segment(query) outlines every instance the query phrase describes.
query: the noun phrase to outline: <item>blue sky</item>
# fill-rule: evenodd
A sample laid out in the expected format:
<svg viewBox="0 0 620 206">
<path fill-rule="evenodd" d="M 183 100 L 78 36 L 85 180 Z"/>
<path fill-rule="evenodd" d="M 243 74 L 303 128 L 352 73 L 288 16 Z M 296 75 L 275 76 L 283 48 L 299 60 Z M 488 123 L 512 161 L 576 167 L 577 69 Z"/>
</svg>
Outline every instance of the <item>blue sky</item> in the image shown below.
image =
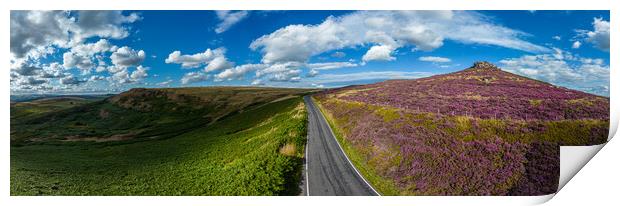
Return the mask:
<svg viewBox="0 0 620 206">
<path fill-rule="evenodd" d="M 381 81 L 388 79 L 409 79 L 456 71 L 469 67 L 474 61 L 485 60 L 496 64 L 505 70 L 563 86 L 605 96 L 609 96 L 609 11 L 324 11 L 11 11 L 11 94 L 30 93 L 99 93 L 118 92 L 137 87 L 172 87 L 226 85 L 246 85 L 292 87 L 332 87 Z"/>
</svg>

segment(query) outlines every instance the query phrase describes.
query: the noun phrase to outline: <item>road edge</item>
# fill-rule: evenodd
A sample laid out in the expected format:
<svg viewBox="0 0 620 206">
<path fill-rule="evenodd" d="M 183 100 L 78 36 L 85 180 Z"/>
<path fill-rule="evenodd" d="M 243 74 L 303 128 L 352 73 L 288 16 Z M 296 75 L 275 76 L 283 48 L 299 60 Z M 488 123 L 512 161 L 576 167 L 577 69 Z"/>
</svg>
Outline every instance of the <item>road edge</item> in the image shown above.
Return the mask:
<svg viewBox="0 0 620 206">
<path fill-rule="evenodd" d="M 382 196 L 363 176 L 351 161 L 345 151 L 344 151 L 332 129 L 331 126 L 323 113 L 323 111 L 319 105 L 315 102 L 313 97 L 309 95 L 310 96 L 308 96 L 310 100 L 318 109 L 321 114 L 321 116 L 328 126 L 330 131 L 340 150 L 344 155 L 347 160 L 347 161 L 352 167 L 356 173 L 369 187 L 377 196 Z"/>
</svg>

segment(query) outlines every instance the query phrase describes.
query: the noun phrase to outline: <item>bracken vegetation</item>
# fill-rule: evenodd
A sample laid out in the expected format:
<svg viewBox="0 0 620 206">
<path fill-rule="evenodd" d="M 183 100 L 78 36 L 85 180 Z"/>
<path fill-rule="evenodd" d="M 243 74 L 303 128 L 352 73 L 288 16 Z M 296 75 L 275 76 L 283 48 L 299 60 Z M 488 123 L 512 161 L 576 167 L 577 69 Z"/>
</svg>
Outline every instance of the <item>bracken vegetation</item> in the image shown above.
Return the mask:
<svg viewBox="0 0 620 206">
<path fill-rule="evenodd" d="M 485 62 L 481 62 L 463 71 L 414 80 L 398 80 L 326 91 L 314 96 L 339 135 L 341 144 L 352 149 L 346 151 L 369 180 L 385 195 L 540 195 L 553 193 L 557 190 L 559 174 L 559 145 L 592 145 L 606 142 L 609 122 L 609 99 L 559 87 L 505 72 Z"/>
<path fill-rule="evenodd" d="M 134 90 L 103 100 L 66 103 L 70 100 L 57 100 L 54 106 L 41 104 L 17 103 L 11 106 L 12 119 L 11 132 L 12 137 L 10 179 L 11 195 L 295 195 L 299 193 L 299 185 L 305 142 L 307 116 L 301 96 L 310 91 L 304 90 L 257 88 L 184 88 L 180 89 L 142 89 Z M 107 136 L 98 136 L 108 132 L 122 134 L 144 126 L 143 131 L 127 139 L 111 139 Z M 158 125 L 168 116 L 171 123 L 167 128 L 175 131 L 158 131 L 164 126 Z M 169 136 L 152 138 L 150 132 L 160 132 Z M 28 124 L 40 119 L 49 119 L 50 123 Z M 79 135 L 68 142 L 66 135 Z M 97 113 L 102 109 L 109 111 L 105 116 Z M 46 137 L 34 134 L 56 134 L 56 136 Z M 95 130 L 94 136 L 82 131 Z M 78 121 L 84 123 L 78 127 L 74 123 Z M 91 120 L 86 115 L 94 115 Z M 207 106 L 196 105 L 200 102 Z M 108 121 L 123 121 L 118 123 Z"/>
</svg>

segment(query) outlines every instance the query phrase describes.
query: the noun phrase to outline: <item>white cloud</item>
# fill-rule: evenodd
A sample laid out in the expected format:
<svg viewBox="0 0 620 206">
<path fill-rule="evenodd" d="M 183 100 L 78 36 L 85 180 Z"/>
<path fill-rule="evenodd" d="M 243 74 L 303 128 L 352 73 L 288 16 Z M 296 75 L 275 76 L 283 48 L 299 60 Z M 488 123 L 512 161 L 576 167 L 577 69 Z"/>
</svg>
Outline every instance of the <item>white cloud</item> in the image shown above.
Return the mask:
<svg viewBox="0 0 620 206">
<path fill-rule="evenodd" d="M 38 58 L 43 51 L 50 51 L 45 48 L 54 47 L 67 48 L 81 43 L 87 38 L 92 37 L 115 38 L 117 39 L 126 37 L 128 33 L 127 28 L 123 27 L 123 24 L 135 22 L 141 17 L 134 13 L 127 16 L 123 15 L 121 11 L 79 11 L 73 16 L 71 12 L 61 11 L 34 11 L 11 11 L 11 39 L 10 50 L 12 55 L 16 58 L 20 58 L 29 57 Z"/>
<path fill-rule="evenodd" d="M 422 56 L 424 57 L 419 57 L 418 60 L 423 61 L 437 63 L 446 63 L 451 62 L 451 59 L 443 57 L 429 56 Z"/>
<path fill-rule="evenodd" d="M 105 80 L 105 77 L 100 75 L 94 75 L 90 77 L 89 80 L 89 81 L 93 82 L 91 81 L 98 81 Z"/>
<path fill-rule="evenodd" d="M 552 54 L 527 55 L 517 58 L 512 58 L 501 60 L 501 68 L 507 71 L 554 84 L 574 89 L 596 93 L 596 94 L 608 96 L 608 90 L 604 91 L 598 88 L 609 88 L 609 66 L 605 65 L 602 59 L 598 59 L 582 58 L 576 57 L 568 52 L 562 51 L 562 55 Z"/>
<path fill-rule="evenodd" d="M 112 54 L 110 57 L 113 64 L 118 67 L 125 67 L 136 66 L 140 64 L 145 58 L 146 55 L 144 51 L 142 50 L 137 51 L 129 47 L 125 46 L 120 48 L 114 52 Z"/>
<path fill-rule="evenodd" d="M 263 81 L 259 79 L 256 79 L 252 81 L 251 84 L 252 85 L 264 85 L 264 82 Z"/>
<path fill-rule="evenodd" d="M 168 80 L 161 82 L 157 83 L 158 86 L 168 86 L 173 83 L 173 80 Z"/>
<path fill-rule="evenodd" d="M 605 51 L 609 51 L 610 47 L 610 23 L 600 18 L 595 18 L 592 24 L 594 28 L 594 31 L 585 31 L 585 35 L 587 36 L 586 41 L 591 43 L 596 47 L 600 49 Z"/>
<path fill-rule="evenodd" d="M 394 52 L 395 48 L 391 46 L 387 45 L 374 45 L 376 46 L 372 46 L 363 56 L 362 59 L 364 62 L 373 61 L 391 61 L 396 59 L 397 58 L 391 56 L 392 52 Z"/>
<path fill-rule="evenodd" d="M 78 68 L 81 70 L 88 70 L 94 67 L 95 65 L 92 61 L 90 57 L 79 55 L 75 53 L 71 52 L 65 52 L 63 55 L 63 66 L 66 68 Z"/>
<path fill-rule="evenodd" d="M 118 48 L 115 46 L 109 43 L 109 41 L 105 39 L 101 39 L 94 43 L 79 44 L 75 46 L 70 49 L 72 53 L 83 56 L 88 57 L 93 57 L 93 55 L 104 52 L 112 51 L 112 52 L 117 50 Z"/>
<path fill-rule="evenodd" d="M 39 79 L 32 76 L 26 76 L 28 77 L 23 77 L 17 80 L 17 84 L 21 86 L 34 86 L 41 85 L 47 83 L 47 80 L 43 79 Z"/>
<path fill-rule="evenodd" d="M 10 11 L 10 50 L 13 55 L 18 58 L 22 58 L 36 52 L 38 49 L 54 45 L 56 46 L 65 47 L 68 45 L 70 38 L 69 33 L 73 23 L 73 19 L 70 18 L 68 12 L 60 11 L 38 11 Z"/>
<path fill-rule="evenodd" d="M 218 74 L 214 76 L 216 80 L 217 81 L 230 80 L 241 79 L 249 72 L 258 70 L 266 67 L 266 65 L 260 64 L 244 64 L 246 65 L 235 66 L 237 67 L 227 69 Z"/>
<path fill-rule="evenodd" d="M 43 70 L 39 77 L 44 78 L 60 78 L 69 75 L 68 73 L 64 73 L 65 68 L 60 64 L 55 62 L 54 62 L 43 67 Z"/>
<path fill-rule="evenodd" d="M 310 69 L 317 70 L 326 70 L 342 68 L 351 67 L 356 67 L 359 65 L 358 64 L 350 62 L 325 62 L 323 63 L 312 63 L 306 64 L 306 67 Z"/>
<path fill-rule="evenodd" d="M 34 65 L 28 65 L 25 63 L 22 63 L 18 64 L 12 65 L 11 71 L 12 71 L 19 75 L 24 76 L 34 76 L 40 74 L 40 73 L 43 69 L 44 68 Z"/>
<path fill-rule="evenodd" d="M 330 17 L 320 24 L 316 25 L 290 25 L 253 41 L 249 48 L 262 51 L 263 55 L 262 62 L 268 64 L 294 61 L 299 62 L 305 62 L 312 56 L 323 53 L 328 51 L 371 44 L 375 44 L 367 54 L 367 60 L 388 60 L 394 58 L 388 55 L 396 49 L 405 46 L 410 46 L 422 50 L 430 50 L 443 46 L 443 40 L 447 39 L 469 44 L 492 45 L 532 52 L 548 51 L 547 48 L 530 43 L 520 38 L 528 34 L 492 23 L 489 18 L 478 13 L 467 11 L 361 11 L 338 17 Z"/>
<path fill-rule="evenodd" d="M 205 72 L 219 71 L 222 70 L 231 68 L 234 64 L 230 62 L 223 56 L 218 56 L 208 63 L 208 64 L 205 68 Z"/>
<path fill-rule="evenodd" d="M 175 51 L 171 53 L 165 61 L 167 63 L 181 64 L 182 68 L 196 68 L 205 65 L 207 65 L 205 69 L 208 72 L 221 70 L 231 68 L 233 65 L 233 63 L 229 62 L 225 56 L 226 49 L 222 47 L 213 50 L 209 48 L 205 52 L 189 55 L 182 55 L 180 51 Z"/>
<path fill-rule="evenodd" d="M 78 85 L 87 82 L 87 80 L 82 80 L 78 78 L 71 75 L 60 79 L 60 84 L 65 85 Z"/>
<path fill-rule="evenodd" d="M 320 73 L 316 70 L 315 69 L 311 69 L 306 75 L 306 77 L 314 77 L 318 75 Z"/>
<path fill-rule="evenodd" d="M 300 74 L 301 72 L 301 70 L 297 69 L 293 70 L 288 70 L 281 72 L 274 73 L 268 78 L 270 81 L 283 82 L 289 81 L 292 82 L 296 82 L 301 80 Z"/>
<path fill-rule="evenodd" d="M 553 36 L 552 39 L 559 41 L 561 40 L 561 37 L 559 36 Z"/>
<path fill-rule="evenodd" d="M 127 23 L 132 23 L 142 18 L 135 13 L 132 13 L 127 16 L 123 15 L 121 11 L 117 10 L 107 11 L 85 10 L 80 10 L 77 15 L 77 20 L 74 25 L 74 29 L 77 38 L 82 39 L 94 36 L 118 39 L 124 38 L 129 35 L 126 28 L 118 26 Z"/>
<path fill-rule="evenodd" d="M 136 70 L 131 73 L 130 77 L 133 81 L 137 81 L 147 77 L 148 75 L 147 70 L 150 68 L 144 67 L 141 65 L 137 67 Z"/>
<path fill-rule="evenodd" d="M 579 41 L 574 41 L 571 47 L 571 48 L 576 49 L 580 48 L 581 46 L 581 42 Z"/>
<path fill-rule="evenodd" d="M 206 81 L 209 77 L 207 74 L 200 72 L 189 72 L 184 75 L 181 80 L 181 83 L 185 85 L 186 84 L 188 84 L 198 82 Z"/>
<path fill-rule="evenodd" d="M 235 11 L 219 10 L 221 11 L 216 11 L 217 18 L 222 21 L 218 24 L 216 29 L 215 30 L 216 33 L 222 33 L 226 31 L 231 27 L 247 17 L 250 13 L 247 11 L 239 11 L 233 12 Z"/>
<path fill-rule="evenodd" d="M 335 74 L 324 74 L 313 78 L 306 81 L 316 84 L 326 84 L 345 83 L 361 81 L 376 80 L 401 79 L 413 79 L 431 76 L 433 73 L 423 72 L 414 72 L 392 71 L 373 71 L 369 72 L 359 72 L 355 73 Z"/>
</svg>

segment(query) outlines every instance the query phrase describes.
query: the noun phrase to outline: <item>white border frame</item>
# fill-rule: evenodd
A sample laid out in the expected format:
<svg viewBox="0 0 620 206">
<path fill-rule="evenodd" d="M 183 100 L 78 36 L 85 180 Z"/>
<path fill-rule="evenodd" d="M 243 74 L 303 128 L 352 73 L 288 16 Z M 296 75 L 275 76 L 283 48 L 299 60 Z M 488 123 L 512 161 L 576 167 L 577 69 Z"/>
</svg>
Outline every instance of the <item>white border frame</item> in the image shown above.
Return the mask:
<svg viewBox="0 0 620 206">
<path fill-rule="evenodd" d="M 533 197 L 415 197 L 302 197 L 185 197 L 10 197 L 9 143 L 8 139 L 10 130 L 9 83 L 8 67 L 9 61 L 9 22 L 10 10 L 48 10 L 52 9 L 101 10 L 218 10 L 226 9 L 237 10 L 437 10 L 445 9 L 458 10 L 611 10 L 611 29 L 614 34 L 620 33 L 616 22 L 620 22 L 615 13 L 618 8 L 612 0 L 569 1 L 565 0 L 448 0 L 327 0 L 115 0 L 105 1 L 83 0 L 21 0 L 6 2 L 9 0 L 0 2 L 3 19 L 0 23 L 4 29 L 1 35 L 4 49 L 1 61 L 5 62 L 5 72 L 0 78 L 4 92 L 0 100 L 5 105 L 0 107 L 0 114 L 5 121 L 1 126 L 5 139 L 2 143 L 0 158 L 2 163 L 0 191 L 3 205 L 132 205 L 147 203 L 151 205 L 273 205 L 313 205 L 332 204 L 367 205 L 455 205 L 517 205 L 542 203 L 550 199 L 552 195 Z M 578 175 L 574 178 L 575 184 L 570 183 L 559 193 L 557 198 L 563 197 L 565 201 L 551 201 L 552 204 L 590 203 L 595 202 L 608 205 L 618 202 L 612 191 L 619 185 L 617 160 L 613 157 L 620 157 L 619 145 L 611 143 L 602 150 L 607 153 L 596 162 L 597 168 L 584 168 L 584 173 L 589 172 L 587 177 Z M 611 80 L 610 90 L 611 118 L 610 138 L 616 133 L 618 122 L 618 106 L 619 86 L 615 80 L 620 80 L 619 72 L 615 70 L 615 65 L 620 65 L 619 58 L 610 58 Z M 611 51 L 617 51 L 618 43 L 611 39 Z M 609 182 L 615 180 L 612 184 L 597 184 L 596 180 Z M 609 201 L 596 194 L 608 194 Z M 609 175 L 608 179 L 596 175 L 601 173 Z M 610 57 L 617 56 L 610 52 Z M 587 182 L 588 178 L 595 180 Z M 581 194 L 591 194 L 585 197 Z M 563 195 L 565 189 L 567 194 Z"/>
</svg>

